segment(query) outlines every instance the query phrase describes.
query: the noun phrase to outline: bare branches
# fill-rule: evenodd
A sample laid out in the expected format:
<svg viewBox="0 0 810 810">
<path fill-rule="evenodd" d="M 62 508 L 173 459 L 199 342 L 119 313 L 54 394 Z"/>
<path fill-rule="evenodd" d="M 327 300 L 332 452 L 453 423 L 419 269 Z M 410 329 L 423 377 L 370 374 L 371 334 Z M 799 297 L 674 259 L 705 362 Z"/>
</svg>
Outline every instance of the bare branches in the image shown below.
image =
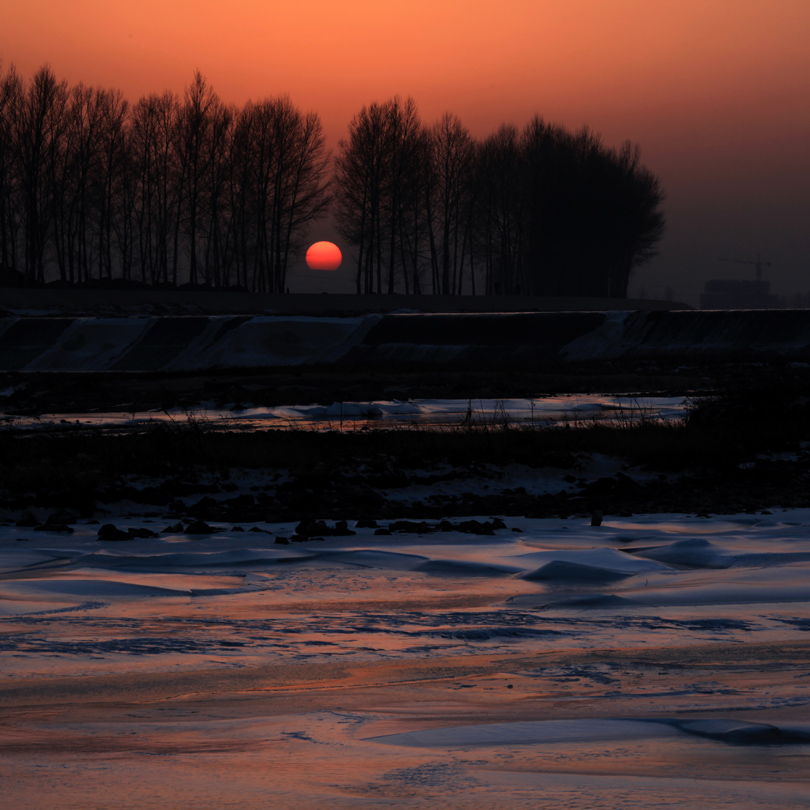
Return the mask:
<svg viewBox="0 0 810 810">
<path fill-rule="evenodd" d="M 396 97 L 364 107 L 352 120 L 332 166 L 318 115 L 299 111 L 287 97 L 271 97 L 236 108 L 226 106 L 198 70 L 183 94 L 146 95 L 131 108 L 119 91 L 80 85 L 70 88 L 45 66 L 27 83 L 0 64 L 0 265 L 4 275 L 40 285 L 57 274 L 61 284 L 113 284 L 118 276 L 128 284 L 230 286 L 259 291 L 285 292 L 292 259 L 303 249 L 311 223 L 333 212 L 341 235 L 355 248 L 357 293 L 429 292 L 446 295 L 482 292 L 489 294 L 625 296 L 631 270 L 653 256 L 664 229 L 660 181 L 642 165 L 638 146 L 629 142 L 613 150 L 587 129 L 573 133 L 535 117 L 522 131 L 507 125 L 482 141 L 475 141 L 459 119 L 448 112 L 430 128 L 422 125 L 414 99 Z"/>
<path fill-rule="evenodd" d="M 620 150 L 610 149 L 586 129 L 575 134 L 535 117 L 520 133 L 514 126 L 504 126 L 480 144 L 475 142 L 458 118 L 447 112 L 431 129 L 422 128 L 412 101 L 393 100 L 363 108 L 349 126 L 349 139 L 340 142 L 335 175 L 338 225 L 342 234 L 357 250 L 357 292 L 393 292 L 397 283 L 406 290 L 423 291 L 423 275 L 429 270 L 432 293 L 456 296 L 465 291 L 465 277 L 471 293 L 482 287 L 487 294 L 625 296 L 631 269 L 652 256 L 665 224 L 659 207 L 664 197 L 657 178 L 641 165 L 638 147 L 627 142 Z"/>
<path fill-rule="evenodd" d="M 29 283 L 45 283 L 47 266 L 57 267 L 62 284 L 111 283 L 117 274 L 129 283 L 176 286 L 183 281 L 217 287 L 234 283 L 253 289 L 285 291 L 290 260 L 302 248 L 309 223 L 325 215 L 329 204 L 329 158 L 318 115 L 300 113 L 288 98 L 268 99 L 240 110 L 225 106 L 198 70 L 180 99 L 171 93 L 142 97 L 131 110 L 119 91 L 59 83 L 49 68 L 42 68 L 27 85 L 20 81 L 13 68 L 0 73 L 0 258 L 5 271 L 22 265 Z"/>
</svg>

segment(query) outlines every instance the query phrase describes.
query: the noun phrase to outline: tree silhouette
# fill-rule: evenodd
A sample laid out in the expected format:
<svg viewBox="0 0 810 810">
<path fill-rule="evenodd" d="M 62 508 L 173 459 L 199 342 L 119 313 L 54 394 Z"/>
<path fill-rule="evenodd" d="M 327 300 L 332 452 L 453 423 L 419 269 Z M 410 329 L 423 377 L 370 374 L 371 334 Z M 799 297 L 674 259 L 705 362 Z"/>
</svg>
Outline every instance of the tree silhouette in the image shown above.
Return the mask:
<svg viewBox="0 0 810 810">
<path fill-rule="evenodd" d="M 650 258 L 663 232 L 664 220 L 659 207 L 664 197 L 656 177 L 641 166 L 639 148 L 627 141 L 620 150 L 608 149 L 587 127 L 574 135 L 535 117 L 524 130 L 521 140 L 523 231 L 525 238 L 521 283 L 528 293 L 536 295 L 582 295 L 625 297 L 632 269 Z"/>
<path fill-rule="evenodd" d="M 326 150 L 320 120 L 316 114 L 302 115 L 286 97 L 247 104 L 238 116 L 234 132 L 232 184 L 231 193 L 238 261 L 242 269 L 242 283 L 252 289 L 273 292 L 282 292 L 286 289 L 288 265 L 291 254 L 301 248 L 309 223 L 323 215 L 329 203 L 327 170 L 330 158 Z"/>
<path fill-rule="evenodd" d="M 13 66 L 4 71 L 0 61 L 0 265 L 7 270 L 18 267 L 18 238 L 21 216 L 19 205 L 20 196 L 17 153 L 15 140 L 16 132 L 16 118 L 21 109 L 22 83 Z"/>
<path fill-rule="evenodd" d="M 414 206 L 422 184 L 418 176 L 424 165 L 424 143 L 419 117 L 413 99 L 394 98 L 382 104 L 372 104 L 362 109 L 349 125 L 349 139 L 339 141 L 339 153 L 335 162 L 337 201 L 336 215 L 339 230 L 346 240 L 358 248 L 356 283 L 358 292 L 377 292 L 382 292 L 384 275 L 386 292 L 394 292 L 398 271 L 403 275 L 406 286 L 409 269 L 408 252 L 414 250 L 414 244 L 407 245 L 407 234 L 415 226 Z"/>
<path fill-rule="evenodd" d="M 431 258 L 434 280 L 434 290 L 446 295 L 459 293 L 465 252 L 470 249 L 472 222 L 469 214 L 472 198 L 474 143 L 469 133 L 456 116 L 446 113 L 430 132 L 431 188 L 427 196 L 429 215 Z"/>
<path fill-rule="evenodd" d="M 177 283 L 177 262 L 172 260 L 177 254 L 172 247 L 172 235 L 177 232 L 175 224 L 179 216 L 180 188 L 175 132 L 179 101 L 173 93 L 166 93 L 161 96 L 153 94 L 140 99 L 133 109 L 127 133 L 133 204 L 131 214 L 134 219 L 135 256 L 143 283 Z"/>
<path fill-rule="evenodd" d="M 17 108 L 12 116 L 13 138 L 19 165 L 25 239 L 25 275 L 31 281 L 44 284 L 46 251 L 52 236 L 52 228 L 57 201 L 54 192 L 54 182 L 66 127 L 65 111 L 68 99 L 67 82 L 58 82 L 49 67 L 43 67 L 34 76 L 27 90 L 17 97 Z"/>
<path fill-rule="evenodd" d="M 291 258 L 302 251 L 310 224 L 333 209 L 339 231 L 357 253 L 356 292 L 460 293 L 625 296 L 632 270 L 654 255 L 664 229 L 663 195 L 658 178 L 641 165 L 639 147 L 629 142 L 613 150 L 587 129 L 574 133 L 536 117 L 522 130 L 507 124 L 479 143 L 449 111 L 430 128 L 422 125 L 414 99 L 396 97 L 363 107 L 351 121 L 329 177 L 330 161 L 318 115 L 301 113 L 287 97 L 271 97 L 236 108 L 226 106 L 198 70 L 181 98 L 172 93 L 144 96 L 131 108 L 119 91 L 60 82 L 46 65 L 27 82 L 0 64 L 0 261 L 4 270 L 21 269 L 28 282 L 42 284 L 56 272 L 62 284 L 112 283 L 117 276 L 131 284 L 237 286 L 258 291 L 285 292 Z"/>
<path fill-rule="evenodd" d="M 483 236 L 483 253 L 485 260 L 485 289 L 488 294 L 517 294 L 521 292 L 522 226 L 522 173 L 521 152 L 518 133 L 514 126 L 502 126 L 497 133 L 485 140 L 480 149 L 476 166 L 481 193 L 481 203 L 478 224 Z"/>
</svg>

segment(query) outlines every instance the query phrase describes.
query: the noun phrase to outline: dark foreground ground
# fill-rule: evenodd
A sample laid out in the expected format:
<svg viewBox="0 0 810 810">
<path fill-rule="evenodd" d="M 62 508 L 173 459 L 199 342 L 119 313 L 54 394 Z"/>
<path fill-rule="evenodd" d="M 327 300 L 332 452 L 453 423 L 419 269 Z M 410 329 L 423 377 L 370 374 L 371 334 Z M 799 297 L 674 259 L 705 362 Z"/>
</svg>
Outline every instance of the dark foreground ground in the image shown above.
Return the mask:
<svg viewBox="0 0 810 810">
<path fill-rule="evenodd" d="M 810 366 L 776 358 L 767 363 L 732 363 L 716 357 L 700 363 L 671 357 L 665 361 L 605 360 L 582 362 L 538 362 L 537 367 L 528 370 L 431 365 L 430 369 L 413 363 L 367 367 L 325 365 L 181 372 L 0 372 L 0 410 L 7 414 L 80 413 L 98 411 L 133 412 L 157 408 L 196 407 L 202 402 L 271 406 L 425 398 L 448 399 L 526 397 L 574 393 L 620 395 L 632 394 L 686 396 L 734 392 L 744 396 L 751 391 L 810 391 Z"/>
<path fill-rule="evenodd" d="M 70 430 L 48 434 L 11 430 L 0 431 L 0 505 L 13 517 L 29 509 L 69 509 L 84 517 L 119 501 L 152 505 L 159 515 L 207 521 L 256 521 L 455 518 L 491 514 L 549 517 L 602 511 L 605 515 L 662 512 L 721 514 L 810 505 L 810 373 L 801 365 L 624 366 L 606 364 L 552 369 L 526 374 L 397 368 L 380 370 L 306 368 L 199 375 L 134 374 L 7 374 L 0 383 L 6 389 L 5 412 L 25 414 L 118 410 L 123 412 L 194 405 L 206 401 L 271 405 L 416 398 L 509 397 L 571 392 L 688 394 L 695 397 L 695 408 L 684 423 L 525 429 L 496 424 L 474 431 L 461 426 L 441 430 L 374 430 L 350 433 L 301 431 L 221 432 L 199 421 L 188 426 L 162 425 L 128 434 Z M 557 475 L 561 486 L 543 491 L 511 485 L 503 472 L 516 464 L 530 479 Z M 606 475 L 592 468 L 595 455 L 619 460 L 619 471 Z"/>
</svg>

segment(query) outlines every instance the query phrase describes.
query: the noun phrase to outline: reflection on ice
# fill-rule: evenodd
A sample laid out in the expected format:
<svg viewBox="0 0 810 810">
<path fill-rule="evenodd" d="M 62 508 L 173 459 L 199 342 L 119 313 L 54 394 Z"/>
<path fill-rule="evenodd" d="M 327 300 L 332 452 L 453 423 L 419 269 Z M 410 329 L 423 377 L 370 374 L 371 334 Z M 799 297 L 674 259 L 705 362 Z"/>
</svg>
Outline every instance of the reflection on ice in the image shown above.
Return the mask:
<svg viewBox="0 0 810 810">
<path fill-rule="evenodd" d="M 578 720 L 556 721 L 535 721 L 437 728 L 378 737 L 373 740 L 384 744 L 434 748 L 545 744 L 662 738 L 684 733 L 712 739 L 731 744 L 766 745 L 784 745 L 810 742 L 810 725 L 755 723 L 724 719 L 684 720 L 663 718 L 636 720 L 604 719 L 587 718 Z"/>
<path fill-rule="evenodd" d="M 328 605 L 329 617 L 320 614 L 295 620 L 335 640 L 344 655 L 373 655 L 385 627 L 384 653 L 409 648 L 422 627 L 443 627 L 442 605 L 467 605 L 467 611 L 455 615 L 457 633 L 480 627 L 480 608 L 533 611 L 527 615 L 534 628 L 559 630 L 558 617 L 568 611 L 572 619 L 565 628 L 565 644 L 599 643 L 605 628 L 590 620 L 580 623 L 583 609 L 594 617 L 602 611 L 618 616 L 632 637 L 638 620 L 660 609 L 712 605 L 723 611 L 793 602 L 802 616 L 810 611 L 810 537 L 807 530 L 808 514 L 798 509 L 780 521 L 722 520 L 717 532 L 710 519 L 647 517 L 590 527 L 585 520 L 522 520 L 519 535 L 502 528 L 493 537 L 481 538 L 454 531 L 420 536 L 401 534 L 381 538 L 371 529 L 357 529 L 355 535 L 283 546 L 274 543 L 273 534 L 290 535 L 291 526 L 263 524 L 264 533 L 222 531 L 208 537 L 164 536 L 99 547 L 95 527 L 78 525 L 74 536 L 44 535 L 45 545 L 20 548 L 16 538 L 27 530 L 9 526 L 0 530 L 0 614 L 27 616 L 33 603 L 132 602 L 134 613 L 142 612 L 150 597 L 173 597 L 202 606 L 215 603 L 223 615 L 272 611 L 278 615 L 278 628 L 289 623 L 285 611 Z M 419 651 L 471 650 L 448 639 L 426 642 Z M 373 630 L 354 624 L 358 610 L 371 610 L 381 615 Z M 657 634 L 660 644 L 678 640 L 661 625 Z M 316 658 L 323 652 L 305 645 L 289 648 Z M 770 634 L 776 629 L 773 621 L 761 620 L 758 628 Z M 610 640 L 621 641 L 621 627 L 614 623 Z M 481 639 L 480 649 L 509 642 Z M 349 627 L 355 641 L 347 641 Z"/>
<path fill-rule="evenodd" d="M 13 776 L 4 782 L 4 797 L 16 807 L 72 806 L 100 810 L 113 790 L 135 808 L 162 806 L 343 808 L 395 806 L 578 808 L 733 807 L 737 810 L 805 808 L 810 782 L 810 652 L 810 509 L 715 520 L 667 515 L 611 520 L 593 528 L 587 519 L 520 519 L 520 533 L 511 532 L 511 518 L 490 537 L 450 532 L 377 536 L 372 529 L 354 527 L 355 535 L 278 546 L 273 535 L 291 536 L 292 525 L 260 523 L 261 532 L 223 530 L 209 536 L 159 535 L 108 545 L 97 540 L 98 526 L 79 522 L 71 536 L 0 526 L 0 698 L 7 711 L 0 734 L 0 765 Z M 143 526 L 147 518 L 117 518 L 122 528 Z M 132 780 L 148 755 L 152 757 L 146 780 Z"/>
<path fill-rule="evenodd" d="M 226 430 L 247 429 L 284 429 L 353 430 L 375 428 L 458 426 L 482 427 L 506 424 L 529 427 L 588 424 L 596 421 L 611 424 L 626 424 L 649 420 L 676 420 L 685 417 L 688 401 L 685 397 L 649 397 L 573 394 L 561 396 L 541 396 L 535 399 L 451 399 L 357 402 L 335 402 L 328 406 L 311 404 L 268 407 L 233 405 L 218 406 L 212 402 L 193 408 L 132 412 L 43 414 L 33 417 L 0 413 L 4 428 L 48 429 L 85 427 L 119 429 L 132 429 L 162 422 L 185 423 L 191 421 L 203 421 L 210 427 Z"/>
</svg>

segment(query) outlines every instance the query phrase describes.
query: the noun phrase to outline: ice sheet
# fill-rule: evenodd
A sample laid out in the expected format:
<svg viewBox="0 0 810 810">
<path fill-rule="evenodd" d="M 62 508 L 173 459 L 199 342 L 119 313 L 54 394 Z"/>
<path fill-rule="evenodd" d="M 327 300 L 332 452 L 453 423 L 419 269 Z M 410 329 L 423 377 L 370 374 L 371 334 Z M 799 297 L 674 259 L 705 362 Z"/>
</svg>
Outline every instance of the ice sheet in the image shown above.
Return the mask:
<svg viewBox="0 0 810 810">
<path fill-rule="evenodd" d="M 110 795 L 126 795 L 132 808 L 160 806 L 313 808 L 376 806 L 640 808 L 669 805 L 764 810 L 804 808 L 810 784 L 810 509 L 712 519 L 670 514 L 608 520 L 594 528 L 588 519 L 503 518 L 507 528 L 485 537 L 453 532 L 380 536 L 349 523 L 357 534 L 278 546 L 275 535 L 292 536 L 294 525 L 259 523 L 260 533 L 225 529 L 211 536 L 164 535 L 109 544 L 97 540 L 98 525 L 80 521 L 71 536 L 0 525 L 0 765 L 5 770 L 4 799 L 25 810 L 54 806 L 101 810 Z M 146 518 L 117 516 L 119 528 L 144 527 Z"/>
<path fill-rule="evenodd" d="M 418 399 L 402 401 L 334 402 L 330 405 L 300 404 L 266 407 L 241 404 L 218 406 L 214 403 L 201 403 L 195 407 L 141 412 L 114 412 L 41 414 L 34 418 L 0 412 L 0 418 L 6 419 L 5 429 L 22 428 L 50 429 L 66 425 L 118 428 L 133 428 L 163 421 L 184 422 L 191 419 L 201 420 L 211 427 L 226 429 L 267 428 L 308 428 L 356 430 L 363 428 L 397 428 L 405 426 L 487 426 L 507 424 L 530 427 L 589 424 L 595 421 L 623 425 L 644 420 L 669 421 L 684 418 L 689 404 L 686 397 L 651 397 L 575 394 L 521 399 Z"/>
</svg>

